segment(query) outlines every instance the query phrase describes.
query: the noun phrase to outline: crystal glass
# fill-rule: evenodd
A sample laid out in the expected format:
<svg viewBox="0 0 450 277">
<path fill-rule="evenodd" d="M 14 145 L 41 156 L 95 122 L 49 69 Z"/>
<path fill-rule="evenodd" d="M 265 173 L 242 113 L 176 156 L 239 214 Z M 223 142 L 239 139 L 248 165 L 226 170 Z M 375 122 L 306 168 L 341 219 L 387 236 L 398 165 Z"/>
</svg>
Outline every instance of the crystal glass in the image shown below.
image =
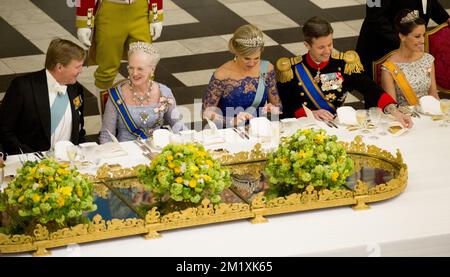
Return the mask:
<svg viewBox="0 0 450 277">
<path fill-rule="evenodd" d="M 74 146 L 70 145 L 66 147 L 67 156 L 70 162 L 74 162 L 80 154 L 81 151 L 80 150 L 77 146 L 73 145 Z"/>
<path fill-rule="evenodd" d="M 382 113 L 380 109 L 377 107 L 373 107 L 369 109 L 369 116 L 370 122 L 374 125 L 375 129 L 378 125 L 380 121 Z M 378 139 L 378 136 L 374 134 L 368 138 L 372 139 Z"/>
<path fill-rule="evenodd" d="M 361 109 L 356 111 L 356 119 L 359 126 L 362 130 L 360 131 L 363 133 L 367 133 L 371 132 L 367 129 L 367 121 L 368 119 L 367 110 Z"/>
<path fill-rule="evenodd" d="M 389 120 L 387 116 L 382 113 L 380 113 L 380 118 L 378 126 L 379 126 L 380 130 L 379 135 L 384 136 L 388 135 L 387 131 Z"/>
<path fill-rule="evenodd" d="M 448 114 L 450 110 L 450 99 L 441 99 L 440 102 L 440 108 L 443 114 L 442 123 L 438 126 L 444 127 L 448 127 L 447 121 L 448 123 L 449 121 Z"/>
</svg>

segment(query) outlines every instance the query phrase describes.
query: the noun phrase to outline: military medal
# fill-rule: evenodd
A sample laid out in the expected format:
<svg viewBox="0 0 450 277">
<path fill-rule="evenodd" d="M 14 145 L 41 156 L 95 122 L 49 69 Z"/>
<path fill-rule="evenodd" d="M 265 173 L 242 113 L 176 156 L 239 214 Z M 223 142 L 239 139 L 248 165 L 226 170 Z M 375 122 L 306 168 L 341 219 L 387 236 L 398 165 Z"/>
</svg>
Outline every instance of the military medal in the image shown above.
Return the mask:
<svg viewBox="0 0 450 277">
<path fill-rule="evenodd" d="M 316 75 L 314 78 L 314 81 L 315 83 L 319 83 L 321 79 L 320 78 L 320 69 L 319 67 Z"/>
</svg>

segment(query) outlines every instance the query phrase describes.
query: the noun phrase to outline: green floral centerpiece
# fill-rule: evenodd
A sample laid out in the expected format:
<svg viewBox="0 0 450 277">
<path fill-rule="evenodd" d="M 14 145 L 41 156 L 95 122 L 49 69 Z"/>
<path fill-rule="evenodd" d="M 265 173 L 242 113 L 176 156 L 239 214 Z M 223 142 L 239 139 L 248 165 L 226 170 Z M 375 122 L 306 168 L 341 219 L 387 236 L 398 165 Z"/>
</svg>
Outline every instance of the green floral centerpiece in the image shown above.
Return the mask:
<svg viewBox="0 0 450 277">
<path fill-rule="evenodd" d="M 178 202 L 182 201 L 193 203 L 199 203 L 203 198 L 207 198 L 213 203 L 218 203 L 221 199 L 220 194 L 225 188 L 229 187 L 231 183 L 231 179 L 229 170 L 222 168 L 220 163 L 212 158 L 205 150 L 203 146 L 196 144 L 182 144 L 174 145 L 170 144 L 163 149 L 161 154 L 154 158 L 149 166 L 141 167 L 137 169 L 139 179 L 147 188 L 158 196 L 162 200 L 168 198 Z"/>
<path fill-rule="evenodd" d="M 324 130 L 303 129 L 298 131 L 290 137 L 282 139 L 278 148 L 269 158 L 266 168 L 266 172 L 269 177 L 269 195 L 276 196 L 286 194 L 295 191 L 301 191 L 310 184 L 317 188 L 340 189 L 345 183 L 347 177 L 352 175 L 354 170 L 354 162 L 347 154 L 342 144 L 336 142 L 337 136 L 328 136 Z"/>
<path fill-rule="evenodd" d="M 23 167 L 17 170 L 17 175 L 7 186 L 4 191 L 1 198 L 0 210 L 7 210 L 14 211 L 18 214 L 20 222 L 32 228 L 38 223 L 50 226 L 64 227 L 68 225 L 67 223 L 79 218 L 86 212 L 93 211 L 97 208 L 93 201 L 93 184 L 77 171 L 68 165 L 70 164 L 60 163 L 53 159 L 45 159 L 40 161 L 29 161 L 25 162 Z"/>
</svg>

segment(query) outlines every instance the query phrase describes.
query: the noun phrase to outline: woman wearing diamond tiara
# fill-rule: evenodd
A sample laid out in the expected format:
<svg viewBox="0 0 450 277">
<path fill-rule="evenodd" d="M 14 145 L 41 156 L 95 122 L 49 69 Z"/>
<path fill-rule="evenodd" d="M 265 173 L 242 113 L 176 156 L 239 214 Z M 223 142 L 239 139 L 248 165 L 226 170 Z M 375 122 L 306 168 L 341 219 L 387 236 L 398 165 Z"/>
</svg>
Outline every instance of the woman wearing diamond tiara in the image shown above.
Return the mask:
<svg viewBox="0 0 450 277">
<path fill-rule="evenodd" d="M 407 9 L 399 11 L 395 19 L 395 26 L 400 39 L 400 47 L 382 65 L 381 79 L 382 87 L 397 101 L 399 105 L 418 105 L 418 98 L 427 95 L 431 95 L 439 99 L 436 85 L 434 61 L 434 57 L 428 53 L 424 53 L 424 44 L 426 28 L 424 19 L 420 18 L 418 12 Z"/>
<path fill-rule="evenodd" d="M 109 96 L 105 108 L 102 126 L 99 139 L 101 144 L 112 140 L 109 134 L 110 133 L 116 136 L 119 141 L 128 141 L 140 138 L 145 139 L 152 135 L 153 131 L 160 128 L 163 124 L 169 124 L 175 133 L 186 128 L 181 121 L 181 115 L 176 107 L 176 103 L 171 91 L 168 87 L 153 80 L 155 69 L 160 59 L 160 55 L 151 44 L 144 42 L 136 42 L 130 44 L 128 55 L 128 79 L 120 82 L 109 90 Z"/>
<path fill-rule="evenodd" d="M 218 68 L 212 76 L 203 99 L 202 111 L 203 117 L 213 121 L 220 126 L 235 126 L 243 124 L 253 117 L 269 113 L 273 115 L 278 115 L 281 111 L 281 102 L 277 92 L 274 68 L 272 64 L 265 60 L 261 60 L 261 56 L 264 46 L 263 32 L 253 25 L 248 24 L 240 27 L 236 30 L 229 42 L 229 49 L 231 53 L 235 55 L 234 59 L 227 62 Z"/>
</svg>

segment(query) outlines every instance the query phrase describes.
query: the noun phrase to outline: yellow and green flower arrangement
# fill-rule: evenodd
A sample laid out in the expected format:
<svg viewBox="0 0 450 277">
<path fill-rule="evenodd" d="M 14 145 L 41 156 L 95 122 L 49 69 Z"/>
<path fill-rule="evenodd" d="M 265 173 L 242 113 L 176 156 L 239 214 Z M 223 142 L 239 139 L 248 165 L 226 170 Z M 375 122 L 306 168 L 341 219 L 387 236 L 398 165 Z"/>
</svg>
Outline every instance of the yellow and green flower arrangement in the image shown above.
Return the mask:
<svg viewBox="0 0 450 277">
<path fill-rule="evenodd" d="M 93 186 L 91 182 L 68 164 L 60 163 L 53 159 L 45 159 L 40 161 L 29 161 L 25 162 L 23 167 L 17 170 L 17 175 L 8 185 L 3 192 L 0 203 L 0 210 L 5 210 L 7 209 L 16 211 L 22 222 L 29 224 L 33 223 L 50 224 L 54 224 L 61 227 L 67 225 L 67 222 L 80 217 L 85 212 L 94 211 L 97 207 L 93 202 L 94 198 L 93 193 Z"/>
<path fill-rule="evenodd" d="M 204 147 L 198 144 L 182 144 L 174 145 L 170 144 L 164 148 L 160 154 L 152 160 L 150 166 L 141 167 L 137 169 L 139 178 L 144 185 L 161 199 L 168 198 L 178 202 L 182 201 L 193 203 L 199 203 L 202 199 L 207 198 L 213 203 L 217 203 L 221 200 L 220 196 L 221 192 L 231 184 L 231 179 L 229 170 L 221 167 L 220 163 L 212 158 L 209 153 L 205 151 Z"/>
<path fill-rule="evenodd" d="M 269 158 L 266 168 L 266 172 L 269 177 L 270 194 L 275 196 L 295 191 L 302 191 L 306 186 L 311 185 L 317 188 L 340 189 L 345 183 L 347 178 L 353 174 L 354 168 L 354 162 L 347 154 L 342 144 L 337 142 L 337 136 L 328 136 L 324 130 L 305 129 L 298 131 L 290 137 L 282 139 L 278 148 Z"/>
</svg>

